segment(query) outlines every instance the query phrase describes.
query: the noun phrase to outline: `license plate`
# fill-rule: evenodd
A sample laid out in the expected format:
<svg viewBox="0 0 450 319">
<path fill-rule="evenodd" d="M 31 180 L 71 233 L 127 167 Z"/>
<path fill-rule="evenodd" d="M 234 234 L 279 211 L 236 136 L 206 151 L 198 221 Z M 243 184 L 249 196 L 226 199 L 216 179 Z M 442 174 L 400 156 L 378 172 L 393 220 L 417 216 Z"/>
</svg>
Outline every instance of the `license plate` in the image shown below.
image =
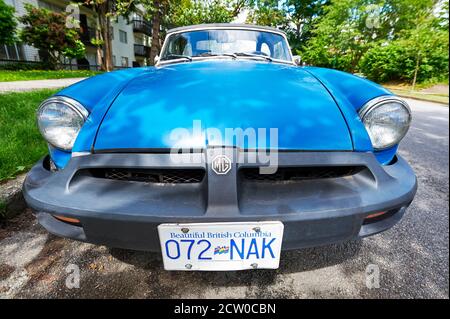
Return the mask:
<svg viewBox="0 0 450 319">
<path fill-rule="evenodd" d="M 220 271 L 254 269 L 275 269 L 279 267 L 280 255 L 284 225 L 278 221 L 268 221 L 266 222 L 213 223 L 173 224 L 160 224 L 158 229 L 164 265 L 165 270 L 181 270 Z"/>
</svg>

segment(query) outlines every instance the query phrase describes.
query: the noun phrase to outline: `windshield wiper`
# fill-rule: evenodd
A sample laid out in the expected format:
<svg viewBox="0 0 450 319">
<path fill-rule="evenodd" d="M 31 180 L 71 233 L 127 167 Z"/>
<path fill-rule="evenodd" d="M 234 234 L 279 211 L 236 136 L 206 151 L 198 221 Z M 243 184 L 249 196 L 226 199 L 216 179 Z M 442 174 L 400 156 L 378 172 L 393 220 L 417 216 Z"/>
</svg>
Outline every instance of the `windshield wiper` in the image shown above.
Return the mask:
<svg viewBox="0 0 450 319">
<path fill-rule="evenodd" d="M 236 56 L 253 57 L 258 58 L 262 58 L 268 61 L 272 62 L 274 60 L 271 57 L 260 54 L 256 54 L 243 52 L 235 52 L 234 55 Z"/>
<path fill-rule="evenodd" d="M 187 55 L 170 54 L 166 56 L 167 59 L 163 59 L 166 60 L 171 60 L 172 58 L 175 59 L 185 59 L 189 61 L 190 62 L 192 61 L 192 57 Z"/>
<path fill-rule="evenodd" d="M 218 54 L 207 52 L 201 54 L 193 56 L 194 57 L 218 57 L 222 56 L 233 57 L 231 58 L 235 59 L 237 58 L 236 54 L 232 53 L 224 53 Z"/>
</svg>

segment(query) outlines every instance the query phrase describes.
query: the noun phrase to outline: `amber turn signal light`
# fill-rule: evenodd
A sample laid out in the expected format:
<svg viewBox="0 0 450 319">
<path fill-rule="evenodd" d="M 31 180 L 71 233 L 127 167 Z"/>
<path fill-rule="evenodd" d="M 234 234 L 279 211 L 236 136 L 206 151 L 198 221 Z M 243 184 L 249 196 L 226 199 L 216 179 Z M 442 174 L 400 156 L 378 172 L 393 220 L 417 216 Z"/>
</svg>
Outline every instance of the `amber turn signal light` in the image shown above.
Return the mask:
<svg viewBox="0 0 450 319">
<path fill-rule="evenodd" d="M 369 219 L 378 217 L 383 215 L 387 212 L 380 212 L 378 213 L 371 214 L 367 216 L 366 215 L 366 219 Z"/>
<path fill-rule="evenodd" d="M 67 223 L 76 224 L 80 224 L 80 221 L 78 219 L 74 218 L 67 217 L 58 215 L 53 215 L 53 217 L 59 220 Z"/>
</svg>

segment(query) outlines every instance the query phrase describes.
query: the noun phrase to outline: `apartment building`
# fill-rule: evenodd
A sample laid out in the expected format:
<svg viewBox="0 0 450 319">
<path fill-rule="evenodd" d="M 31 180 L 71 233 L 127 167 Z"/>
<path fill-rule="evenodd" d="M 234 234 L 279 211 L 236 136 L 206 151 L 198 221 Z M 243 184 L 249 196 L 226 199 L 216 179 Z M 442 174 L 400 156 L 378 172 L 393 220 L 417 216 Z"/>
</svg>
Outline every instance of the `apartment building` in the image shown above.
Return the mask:
<svg viewBox="0 0 450 319">
<path fill-rule="evenodd" d="M 128 67 L 149 65 L 148 59 L 150 51 L 151 37 L 151 24 L 143 18 L 143 8 L 137 13 L 133 14 L 128 20 L 122 17 L 112 22 L 112 42 L 113 64 L 117 67 Z M 72 64 L 85 68 L 98 66 L 96 47 L 91 43 L 91 39 L 95 38 L 96 22 L 94 12 L 88 8 L 80 6 L 79 19 L 81 31 L 81 39 L 85 45 L 86 49 L 86 53 L 85 58 L 66 62 Z M 6 46 L 0 47 L 0 59 L 15 60 L 40 61 L 39 51 L 35 48 L 31 46 L 18 43 L 12 46 Z M 70 3 L 70 0 L 5 0 L 5 2 L 15 8 L 17 17 L 25 14 L 24 4 L 28 3 L 34 6 L 48 9 L 57 12 L 64 12 Z"/>
</svg>

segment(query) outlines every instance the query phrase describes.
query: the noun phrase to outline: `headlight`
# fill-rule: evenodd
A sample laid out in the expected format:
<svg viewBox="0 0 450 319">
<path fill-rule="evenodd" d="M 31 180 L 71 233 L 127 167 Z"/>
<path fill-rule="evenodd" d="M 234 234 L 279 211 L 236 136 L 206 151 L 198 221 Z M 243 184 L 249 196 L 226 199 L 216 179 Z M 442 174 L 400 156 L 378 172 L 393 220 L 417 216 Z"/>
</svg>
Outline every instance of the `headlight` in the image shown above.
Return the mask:
<svg viewBox="0 0 450 319">
<path fill-rule="evenodd" d="M 38 125 L 41 133 L 48 143 L 57 148 L 65 150 L 71 150 L 78 134 L 89 114 L 87 110 L 78 102 L 72 99 L 65 97 L 51 97 L 42 103 L 39 108 L 37 115 Z"/>
<path fill-rule="evenodd" d="M 370 101 L 361 109 L 359 113 L 369 135 L 374 149 L 377 150 L 382 150 L 393 146 L 399 143 L 406 134 L 409 128 L 411 121 L 411 112 L 406 102 L 394 96 L 384 96 Z"/>
</svg>

